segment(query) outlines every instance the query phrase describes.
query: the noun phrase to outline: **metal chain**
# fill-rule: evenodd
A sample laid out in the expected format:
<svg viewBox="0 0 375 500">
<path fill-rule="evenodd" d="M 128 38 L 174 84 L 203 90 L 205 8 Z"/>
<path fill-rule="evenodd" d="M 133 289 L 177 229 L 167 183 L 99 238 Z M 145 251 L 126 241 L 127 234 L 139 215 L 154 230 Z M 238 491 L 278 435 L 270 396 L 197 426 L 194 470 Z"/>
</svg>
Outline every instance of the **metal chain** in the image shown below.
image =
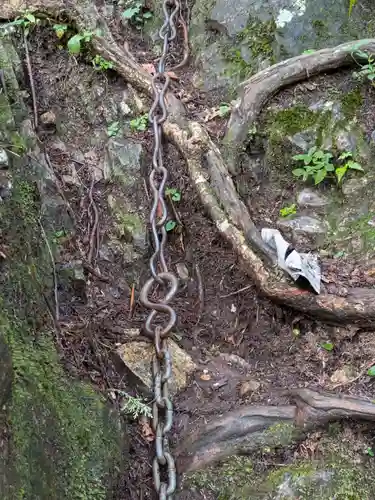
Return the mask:
<svg viewBox="0 0 375 500">
<path fill-rule="evenodd" d="M 170 44 L 176 37 L 177 31 L 175 22 L 180 13 L 180 3 L 176 0 L 163 0 L 163 11 L 166 19 L 158 34 L 163 41 L 163 49 L 157 72 L 153 77 L 152 84 L 154 95 L 154 101 L 149 112 L 149 120 L 153 127 L 154 137 L 154 148 L 152 164 L 152 169 L 149 176 L 149 182 L 153 197 L 153 201 L 150 217 L 154 252 L 150 260 L 150 267 L 151 277 L 144 285 L 140 294 L 140 302 L 151 311 L 145 322 L 145 334 L 154 340 L 155 352 L 152 369 L 154 395 L 153 410 L 153 429 L 155 433 L 155 449 L 156 453 L 153 463 L 153 474 L 154 486 L 160 500 L 171 499 L 176 489 L 176 474 L 175 461 L 169 450 L 169 434 L 173 421 L 173 406 L 170 398 L 168 385 L 172 375 L 172 362 L 167 340 L 176 322 L 176 312 L 169 304 L 176 294 L 178 289 L 178 280 L 174 273 L 169 271 L 165 259 L 165 250 L 167 238 L 166 224 L 168 213 L 165 198 L 165 189 L 168 173 L 163 164 L 162 137 L 162 124 L 167 120 L 167 112 L 165 98 L 170 82 L 165 66 Z M 158 285 L 162 287 L 164 297 L 156 302 L 151 300 L 152 290 Z M 159 314 L 163 315 L 163 322 L 158 318 Z"/>
</svg>

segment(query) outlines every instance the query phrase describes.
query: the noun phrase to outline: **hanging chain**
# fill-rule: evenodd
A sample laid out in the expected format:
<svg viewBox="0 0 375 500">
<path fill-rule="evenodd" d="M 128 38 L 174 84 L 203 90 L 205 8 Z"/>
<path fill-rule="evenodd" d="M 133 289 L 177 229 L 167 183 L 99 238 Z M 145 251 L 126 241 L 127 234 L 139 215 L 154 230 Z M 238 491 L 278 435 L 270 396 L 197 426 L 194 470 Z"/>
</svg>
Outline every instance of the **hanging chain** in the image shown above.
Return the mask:
<svg viewBox="0 0 375 500">
<path fill-rule="evenodd" d="M 172 367 L 171 356 L 167 340 L 176 322 L 176 312 L 169 304 L 176 294 L 178 289 L 178 280 L 174 273 L 168 270 L 164 253 L 167 239 L 166 223 L 168 214 L 165 198 L 165 189 L 168 173 L 163 164 L 162 137 L 162 124 L 167 120 L 167 112 L 165 98 L 170 82 L 165 66 L 170 44 L 176 37 L 176 18 L 181 17 L 180 4 L 177 0 L 163 0 L 163 11 L 166 19 L 158 34 L 163 42 L 163 49 L 157 72 L 153 77 L 152 84 L 154 95 L 154 101 L 149 112 L 149 120 L 153 127 L 154 137 L 154 148 L 152 164 L 152 169 L 149 176 L 149 182 L 153 200 L 150 216 L 154 252 L 150 260 L 150 267 L 151 277 L 144 285 L 140 294 L 140 302 L 151 311 L 145 322 L 145 334 L 154 340 L 155 354 L 152 367 L 154 398 L 153 407 L 153 429 L 155 433 L 155 449 L 156 453 L 153 463 L 153 474 L 154 486 L 160 500 L 171 499 L 176 487 L 176 474 L 175 461 L 169 450 L 169 433 L 172 427 L 173 419 L 173 406 L 170 398 L 168 385 L 172 375 Z M 163 298 L 155 302 L 151 300 L 152 290 L 156 285 L 160 286 L 164 294 Z M 157 321 L 159 313 L 163 315 L 164 323 Z"/>
</svg>

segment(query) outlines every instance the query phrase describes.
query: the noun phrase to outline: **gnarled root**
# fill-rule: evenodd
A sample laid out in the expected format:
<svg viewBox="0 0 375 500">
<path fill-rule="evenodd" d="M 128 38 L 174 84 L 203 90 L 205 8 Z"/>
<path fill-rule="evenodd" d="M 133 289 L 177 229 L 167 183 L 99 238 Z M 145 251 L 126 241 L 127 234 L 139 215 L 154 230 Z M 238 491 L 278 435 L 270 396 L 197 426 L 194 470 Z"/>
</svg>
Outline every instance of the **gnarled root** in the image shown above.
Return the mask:
<svg viewBox="0 0 375 500">
<path fill-rule="evenodd" d="M 263 448 L 276 448 L 289 445 L 303 439 L 306 433 L 334 421 L 351 418 L 375 421 L 375 405 L 369 402 L 351 397 L 340 397 L 325 393 L 320 393 L 307 389 L 296 389 L 288 392 L 296 404 L 283 406 L 245 406 L 240 409 L 229 413 L 200 428 L 179 445 L 178 468 L 180 473 L 193 471 L 204 468 L 228 457 L 234 455 L 247 454 Z"/>
<path fill-rule="evenodd" d="M 177 147 L 186 161 L 189 173 L 204 206 L 221 233 L 235 248 L 243 263 L 243 269 L 255 282 L 260 292 L 272 300 L 325 320 L 335 322 L 356 322 L 364 327 L 375 321 L 375 289 L 349 289 L 346 298 L 324 293 L 317 296 L 299 289 L 284 277 L 280 279 L 280 273 L 275 267 L 275 256 L 263 243 L 246 207 L 240 199 L 229 172 L 233 166 L 233 161 L 247 131 L 255 121 L 266 101 L 280 89 L 321 72 L 347 65 L 353 60 L 351 54 L 354 46 L 375 55 L 375 39 L 347 43 L 330 49 L 325 49 L 284 61 L 265 70 L 252 77 L 242 85 L 242 97 L 230 117 L 225 143 L 226 153 L 231 152 L 231 156 L 225 155 L 226 161 L 218 148 L 213 142 L 202 124 L 187 119 L 183 105 L 172 93 L 167 94 L 167 103 L 170 116 L 164 127 L 165 134 Z M 63 15 L 77 25 L 78 29 L 95 32 L 99 28 L 101 36 L 93 35 L 92 42 L 94 50 L 113 63 L 115 70 L 139 90 L 152 97 L 151 78 L 114 40 L 107 26 L 92 3 L 86 0 L 77 1 L 69 0 L 3 0 L 0 10 L 0 18 L 11 18 L 21 15 L 25 8 L 31 11 L 39 11 L 55 18 Z"/>
</svg>

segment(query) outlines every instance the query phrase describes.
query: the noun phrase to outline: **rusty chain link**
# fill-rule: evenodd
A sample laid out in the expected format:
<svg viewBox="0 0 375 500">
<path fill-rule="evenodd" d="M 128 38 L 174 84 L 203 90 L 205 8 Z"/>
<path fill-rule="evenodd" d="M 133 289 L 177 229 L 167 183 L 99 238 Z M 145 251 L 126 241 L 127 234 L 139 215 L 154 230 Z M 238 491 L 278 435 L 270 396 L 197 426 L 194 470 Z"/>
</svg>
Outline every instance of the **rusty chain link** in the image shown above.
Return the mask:
<svg viewBox="0 0 375 500">
<path fill-rule="evenodd" d="M 167 340 L 176 322 L 176 312 L 169 304 L 176 294 L 178 289 L 178 280 L 174 273 L 169 271 L 165 259 L 165 249 L 167 238 L 166 224 L 168 215 L 167 206 L 165 200 L 165 189 L 168 173 L 163 164 L 162 137 L 162 124 L 167 120 L 167 112 L 165 98 L 170 82 L 170 78 L 165 67 L 170 45 L 177 35 L 176 22 L 178 16 L 181 20 L 180 3 L 176 0 L 163 0 L 163 9 L 165 20 L 158 34 L 163 42 L 163 51 L 159 61 L 157 73 L 153 76 L 152 85 L 154 96 L 154 100 L 149 113 L 149 120 L 153 127 L 154 137 L 154 148 L 152 164 L 152 169 L 149 176 L 149 182 L 153 200 L 150 216 L 154 252 L 150 260 L 150 267 L 151 277 L 144 285 L 140 294 L 140 301 L 150 312 L 145 323 L 145 334 L 154 340 L 155 354 L 152 367 L 154 398 L 152 411 L 153 417 L 153 429 L 155 433 L 155 457 L 153 463 L 153 474 L 154 486 L 160 500 L 171 499 L 176 487 L 176 474 L 175 461 L 169 450 L 169 433 L 172 427 L 173 419 L 173 408 L 168 385 L 172 375 L 172 362 Z M 157 301 L 151 299 L 152 292 L 156 285 L 160 285 L 165 297 Z M 159 314 L 163 315 L 164 322 L 158 321 Z"/>
</svg>

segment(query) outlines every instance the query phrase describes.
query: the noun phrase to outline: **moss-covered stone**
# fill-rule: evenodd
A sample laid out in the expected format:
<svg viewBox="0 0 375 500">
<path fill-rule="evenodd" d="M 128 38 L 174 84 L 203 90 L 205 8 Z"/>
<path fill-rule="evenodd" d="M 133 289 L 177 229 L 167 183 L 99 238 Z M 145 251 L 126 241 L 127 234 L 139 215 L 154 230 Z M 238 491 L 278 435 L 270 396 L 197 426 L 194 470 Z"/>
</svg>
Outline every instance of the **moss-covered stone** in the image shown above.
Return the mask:
<svg viewBox="0 0 375 500">
<path fill-rule="evenodd" d="M 360 88 L 356 88 L 351 91 L 344 94 L 341 101 L 343 113 L 346 119 L 350 120 L 357 116 L 360 111 L 361 107 L 363 103 L 363 97 Z"/>
<path fill-rule="evenodd" d="M 26 155 L 22 155 L 29 138 L 20 135 L 20 114 L 15 114 L 10 101 L 0 94 L 4 106 L 0 115 L 0 130 L 3 147 L 12 151 L 12 146 L 20 140 L 22 147 L 17 145 L 18 155 L 10 154 L 11 164 L 9 171 L 12 181 L 11 197 L 0 205 L 0 232 L 7 258 L 1 261 L 0 288 L 0 400 L 3 404 L 0 417 L 2 429 L 6 429 L 0 450 L 0 493 L 3 500 L 60 499 L 105 500 L 112 481 L 121 462 L 123 433 L 120 420 L 110 411 L 103 398 L 88 385 L 71 379 L 64 371 L 55 347 L 55 336 L 47 303 L 52 304 L 53 276 L 51 258 L 40 225 L 40 196 L 37 179 Z M 8 99 L 19 98 L 18 87 L 13 87 L 14 92 L 7 93 Z M 11 77 L 6 80 L 10 85 L 18 79 Z M 5 71 L 12 71 L 13 65 L 8 65 Z"/>
</svg>

